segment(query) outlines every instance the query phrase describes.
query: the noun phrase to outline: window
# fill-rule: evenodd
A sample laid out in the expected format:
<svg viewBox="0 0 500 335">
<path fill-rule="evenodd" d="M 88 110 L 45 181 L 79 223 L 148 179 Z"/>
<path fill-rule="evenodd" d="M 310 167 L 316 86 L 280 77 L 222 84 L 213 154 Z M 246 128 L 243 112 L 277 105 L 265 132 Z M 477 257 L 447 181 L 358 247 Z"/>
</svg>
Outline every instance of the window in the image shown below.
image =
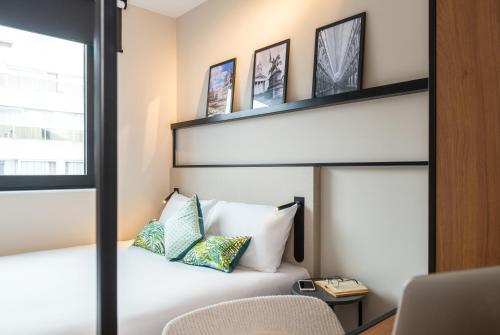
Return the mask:
<svg viewBox="0 0 500 335">
<path fill-rule="evenodd" d="M 47 175 L 56 174 L 56 161 L 19 161 L 19 166 L 17 170 L 16 169 L 17 174 L 24 175 L 37 175 L 35 174 L 43 175 Z"/>
<path fill-rule="evenodd" d="M 11 187 L 30 188 L 30 184 L 51 188 L 52 180 L 57 180 L 56 186 L 75 187 L 89 187 L 93 185 L 92 149 L 87 141 L 91 136 L 91 111 L 88 107 L 86 92 L 90 81 L 86 54 L 90 52 L 85 44 L 12 28 L 0 25 L 0 163 L 0 188 L 6 188 L 2 181 L 8 180 Z M 13 177 L 20 176 L 17 180 Z"/>
<path fill-rule="evenodd" d="M 84 169 L 84 162 L 82 161 L 78 162 L 66 162 L 65 169 L 65 174 L 68 175 L 78 175 L 83 173 Z"/>
</svg>

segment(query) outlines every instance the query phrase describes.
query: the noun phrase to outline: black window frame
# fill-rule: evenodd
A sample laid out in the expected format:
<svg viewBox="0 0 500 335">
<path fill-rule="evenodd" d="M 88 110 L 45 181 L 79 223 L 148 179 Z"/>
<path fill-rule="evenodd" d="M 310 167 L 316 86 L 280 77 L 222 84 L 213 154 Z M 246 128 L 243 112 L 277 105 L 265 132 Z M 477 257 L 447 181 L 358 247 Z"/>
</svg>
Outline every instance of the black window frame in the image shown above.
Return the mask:
<svg viewBox="0 0 500 335">
<path fill-rule="evenodd" d="M 84 102 L 84 154 L 85 174 L 81 175 L 0 175 L 0 191 L 33 190 L 77 189 L 95 188 L 95 161 L 94 138 L 94 101 L 92 92 L 94 92 L 94 47 L 88 43 L 81 41 L 75 41 L 84 44 L 85 83 Z M 70 41 L 74 40 L 62 37 L 56 36 L 55 37 Z M 10 26 L 4 23 L 0 22 L 1 25 Z M 21 28 L 14 27 L 16 30 Z"/>
</svg>

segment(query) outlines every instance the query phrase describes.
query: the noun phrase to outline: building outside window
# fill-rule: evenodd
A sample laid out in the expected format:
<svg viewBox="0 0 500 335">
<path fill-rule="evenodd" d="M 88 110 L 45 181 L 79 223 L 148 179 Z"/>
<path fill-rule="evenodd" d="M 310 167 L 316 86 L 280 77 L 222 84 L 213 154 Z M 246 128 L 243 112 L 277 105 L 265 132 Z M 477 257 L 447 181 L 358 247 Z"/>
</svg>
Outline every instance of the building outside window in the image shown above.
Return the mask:
<svg viewBox="0 0 500 335">
<path fill-rule="evenodd" d="M 85 146 L 85 44 L 65 40 L 6 27 L 0 25 L 0 175 L 86 175 Z"/>
</svg>

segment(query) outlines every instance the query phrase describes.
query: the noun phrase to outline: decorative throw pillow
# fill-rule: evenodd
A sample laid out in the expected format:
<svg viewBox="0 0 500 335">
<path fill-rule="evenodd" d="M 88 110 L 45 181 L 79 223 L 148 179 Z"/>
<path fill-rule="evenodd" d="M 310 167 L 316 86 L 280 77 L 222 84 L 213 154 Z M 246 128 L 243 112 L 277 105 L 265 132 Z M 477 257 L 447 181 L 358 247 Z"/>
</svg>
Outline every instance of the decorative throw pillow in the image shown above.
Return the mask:
<svg viewBox="0 0 500 335">
<path fill-rule="evenodd" d="M 144 226 L 136 238 L 133 244 L 135 246 L 140 247 L 153 252 L 161 255 L 165 255 L 164 238 L 164 228 L 162 224 L 155 220 L 151 220 Z"/>
<path fill-rule="evenodd" d="M 174 192 L 168 201 L 163 210 L 159 219 L 160 223 L 164 224 L 168 219 L 172 218 L 175 214 L 190 198 L 177 192 Z M 216 200 L 203 200 L 199 200 L 203 214 L 204 222 L 205 226 L 208 221 L 213 208 L 216 203 Z"/>
<path fill-rule="evenodd" d="M 251 238 L 246 236 L 238 237 L 212 236 L 207 236 L 206 238 L 199 242 L 183 257 L 182 262 L 191 265 L 208 267 L 228 273 L 233 271 L 239 260 L 249 245 Z"/>
<path fill-rule="evenodd" d="M 164 223 L 164 228 L 167 233 L 164 240 L 165 248 L 165 256 L 171 260 L 179 260 L 198 242 L 204 237 L 203 215 L 197 194 L 192 197 L 192 198 L 185 202 L 181 208 L 175 213 L 176 214 Z"/>
</svg>

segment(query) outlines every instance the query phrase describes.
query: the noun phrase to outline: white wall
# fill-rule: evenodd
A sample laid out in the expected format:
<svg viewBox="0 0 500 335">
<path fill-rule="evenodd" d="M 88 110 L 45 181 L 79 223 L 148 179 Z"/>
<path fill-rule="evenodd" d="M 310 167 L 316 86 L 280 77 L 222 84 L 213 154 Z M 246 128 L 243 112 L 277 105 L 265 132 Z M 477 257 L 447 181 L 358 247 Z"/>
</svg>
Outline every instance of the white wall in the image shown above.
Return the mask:
<svg viewBox="0 0 500 335">
<path fill-rule="evenodd" d="M 164 196 L 169 193 L 169 168 L 171 164 L 171 138 L 168 125 L 175 119 L 176 91 L 176 39 L 175 20 L 130 5 L 123 15 L 123 45 L 125 52 L 118 56 L 118 150 L 118 197 L 119 239 L 131 239 L 144 224 L 148 220 L 159 216 Z M 94 243 L 95 239 L 95 190 L 73 190 L 68 191 L 0 192 L 0 255 Z"/>
<path fill-rule="evenodd" d="M 172 154 L 171 136 L 169 126 L 175 119 L 176 97 L 176 33 L 175 20 L 134 6 L 129 6 L 123 16 L 123 47 L 125 52 L 118 57 L 118 110 L 118 158 L 119 240 L 125 240 L 134 238 L 147 220 L 158 217 L 163 206 L 163 199 L 170 193 L 169 174 Z"/>
<path fill-rule="evenodd" d="M 315 29 L 340 19 L 365 11 L 367 11 L 364 74 L 364 86 L 369 87 L 423 77 L 427 77 L 428 32 L 427 24 L 428 6 L 425 0 L 272 0 L 210 0 L 177 19 L 178 89 L 178 120 L 182 121 L 205 116 L 208 73 L 209 66 L 233 57 L 237 58 L 234 110 L 249 109 L 251 100 L 252 64 L 254 50 L 288 38 L 291 38 L 287 99 L 293 101 L 311 97 Z"/>
<path fill-rule="evenodd" d="M 60 190 L 58 191 L 26 191 L 0 192 L 0 256 L 30 251 L 60 248 L 93 243 L 95 239 L 95 190 Z"/>
<path fill-rule="evenodd" d="M 324 162 L 379 161 L 415 160 L 428 160 L 428 93 L 419 93 L 409 95 L 323 108 L 212 125 L 187 128 L 177 130 L 177 163 L 182 164 L 227 164 Z"/>
</svg>

